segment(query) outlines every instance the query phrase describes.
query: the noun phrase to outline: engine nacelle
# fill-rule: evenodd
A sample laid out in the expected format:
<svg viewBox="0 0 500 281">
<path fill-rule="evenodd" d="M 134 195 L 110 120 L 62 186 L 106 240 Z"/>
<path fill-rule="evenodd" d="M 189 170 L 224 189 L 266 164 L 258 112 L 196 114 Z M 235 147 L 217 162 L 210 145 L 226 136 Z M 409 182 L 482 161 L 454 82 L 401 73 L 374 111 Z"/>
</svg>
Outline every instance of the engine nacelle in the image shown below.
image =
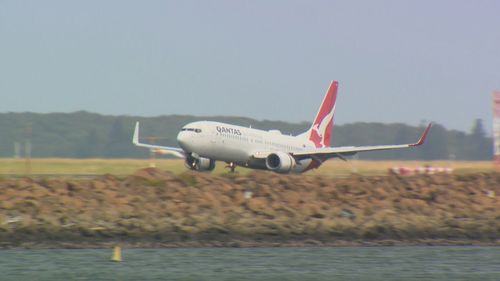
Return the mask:
<svg viewBox="0 0 500 281">
<path fill-rule="evenodd" d="M 185 163 L 186 167 L 192 170 L 201 171 L 210 171 L 214 170 L 215 166 L 215 160 L 207 158 L 202 157 L 196 158 L 189 156 L 190 157 L 186 157 Z"/>
<path fill-rule="evenodd" d="M 290 155 L 286 153 L 282 152 L 275 152 L 277 153 L 272 153 L 267 156 L 265 161 L 267 169 L 279 173 L 288 173 L 295 167 L 296 163 L 295 159 Z"/>
</svg>

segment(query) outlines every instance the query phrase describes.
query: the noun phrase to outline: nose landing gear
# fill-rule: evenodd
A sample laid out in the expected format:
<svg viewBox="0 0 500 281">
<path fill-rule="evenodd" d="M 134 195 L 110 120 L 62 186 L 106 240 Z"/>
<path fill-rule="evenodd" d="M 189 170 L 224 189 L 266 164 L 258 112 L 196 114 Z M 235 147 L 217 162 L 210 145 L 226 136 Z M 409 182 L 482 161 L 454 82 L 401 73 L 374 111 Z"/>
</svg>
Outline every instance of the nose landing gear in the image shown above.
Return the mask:
<svg viewBox="0 0 500 281">
<path fill-rule="evenodd" d="M 234 162 L 228 162 L 225 168 L 229 168 L 230 169 L 230 173 L 235 173 L 236 164 L 235 166 Z"/>
</svg>

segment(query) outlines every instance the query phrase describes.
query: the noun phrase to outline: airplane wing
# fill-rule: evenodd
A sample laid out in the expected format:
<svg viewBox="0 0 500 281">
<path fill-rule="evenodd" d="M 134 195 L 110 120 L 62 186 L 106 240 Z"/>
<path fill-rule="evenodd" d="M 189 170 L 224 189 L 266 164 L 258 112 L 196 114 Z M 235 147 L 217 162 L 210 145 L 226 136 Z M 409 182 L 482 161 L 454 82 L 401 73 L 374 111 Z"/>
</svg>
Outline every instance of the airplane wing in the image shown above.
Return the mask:
<svg viewBox="0 0 500 281">
<path fill-rule="evenodd" d="M 139 140 L 139 122 L 136 122 L 133 138 L 132 140 L 133 144 L 139 147 L 143 147 L 148 148 L 154 152 L 156 153 L 172 155 L 179 158 L 185 158 L 185 153 L 181 148 L 164 146 L 155 145 L 140 143 Z"/>
<path fill-rule="evenodd" d="M 334 157 L 338 157 L 345 160 L 344 156 L 348 156 L 353 155 L 360 152 L 397 149 L 413 147 L 419 146 L 424 143 L 432 124 L 429 124 L 423 133 L 418 142 L 410 144 L 392 145 L 363 146 L 357 147 L 355 146 L 337 147 L 320 148 L 305 150 L 298 152 L 292 153 L 292 156 L 297 160 L 305 159 L 309 158 L 325 160 Z"/>
</svg>

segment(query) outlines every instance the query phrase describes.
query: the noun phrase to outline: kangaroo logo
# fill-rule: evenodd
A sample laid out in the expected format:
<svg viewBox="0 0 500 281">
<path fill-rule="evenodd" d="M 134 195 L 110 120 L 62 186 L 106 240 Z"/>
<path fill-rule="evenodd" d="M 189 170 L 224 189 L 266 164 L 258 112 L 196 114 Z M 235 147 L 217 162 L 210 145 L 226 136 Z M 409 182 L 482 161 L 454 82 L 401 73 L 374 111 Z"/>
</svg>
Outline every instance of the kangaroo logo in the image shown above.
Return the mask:
<svg viewBox="0 0 500 281">
<path fill-rule="evenodd" d="M 334 81 L 333 80 L 327 92 L 321 105 L 318 113 L 310 129 L 309 134 L 309 140 L 318 148 L 329 147 L 331 143 L 331 133 L 333 125 L 333 120 L 337 95 L 338 82 Z"/>
<path fill-rule="evenodd" d="M 325 142 L 327 132 L 327 128 L 331 130 L 331 125 L 334 113 L 335 107 L 333 107 L 329 113 L 320 121 L 322 122 L 317 123 L 312 126 L 312 130 L 317 137 L 313 140 L 317 146 L 319 143 L 319 147 L 326 147 Z"/>
</svg>

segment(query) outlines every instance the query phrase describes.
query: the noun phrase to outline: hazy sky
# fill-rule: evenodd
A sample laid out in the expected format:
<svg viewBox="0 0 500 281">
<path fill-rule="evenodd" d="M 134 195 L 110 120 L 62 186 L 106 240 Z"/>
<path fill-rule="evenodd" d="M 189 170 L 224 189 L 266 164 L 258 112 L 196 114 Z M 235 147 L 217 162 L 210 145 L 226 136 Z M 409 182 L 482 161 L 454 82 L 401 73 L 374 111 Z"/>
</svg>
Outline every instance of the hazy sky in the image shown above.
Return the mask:
<svg viewBox="0 0 500 281">
<path fill-rule="evenodd" d="M 69 112 L 83 110 L 105 114 L 150 116 L 176 114 L 247 116 L 252 118 L 291 121 L 311 121 L 331 79 L 340 82 L 336 119 L 339 124 L 362 121 L 419 123 L 423 120 L 432 120 L 451 128 L 469 131 L 475 118 L 483 118 L 487 127 L 491 126 L 491 92 L 500 87 L 500 1 L 406 1 L 402 0 L 386 1 L 201 1 L 0 1 L 0 112 Z"/>
</svg>

